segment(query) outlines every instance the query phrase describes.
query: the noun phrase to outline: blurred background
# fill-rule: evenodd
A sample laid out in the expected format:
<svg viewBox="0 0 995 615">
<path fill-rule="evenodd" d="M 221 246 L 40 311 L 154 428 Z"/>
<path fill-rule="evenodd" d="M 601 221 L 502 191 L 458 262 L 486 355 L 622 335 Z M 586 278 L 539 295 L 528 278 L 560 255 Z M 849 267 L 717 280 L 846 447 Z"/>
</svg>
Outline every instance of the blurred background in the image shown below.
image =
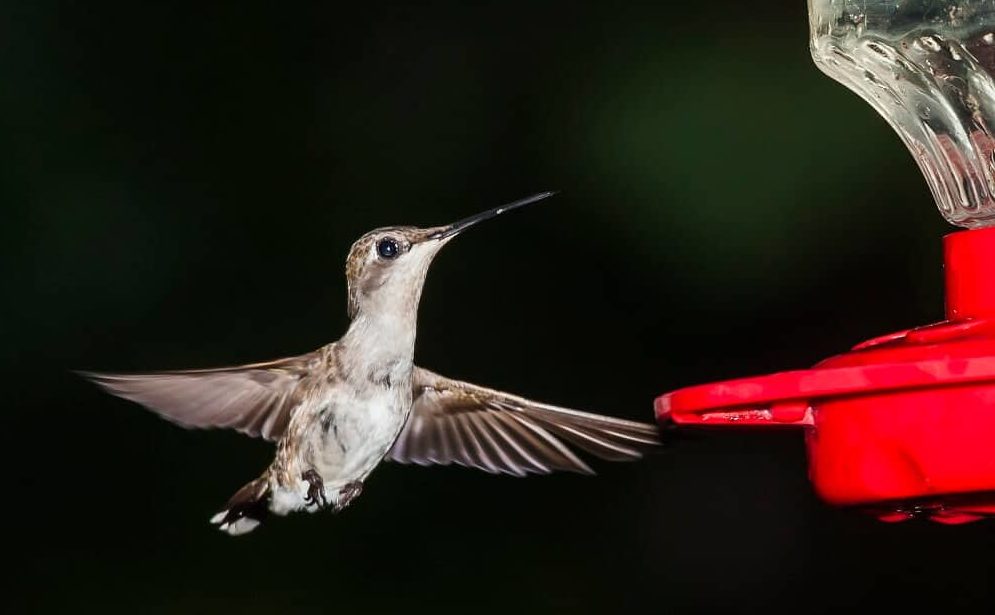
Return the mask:
<svg viewBox="0 0 995 615">
<path fill-rule="evenodd" d="M 444 374 L 577 408 L 650 421 L 655 395 L 706 381 L 804 367 L 875 335 L 937 320 L 942 316 L 941 235 L 954 229 L 943 222 L 909 153 L 868 105 L 817 71 L 808 54 L 804 1 L 580 4 L 574 2 L 279 4 L 5 2 L 0 59 L 0 249 L 5 295 L 0 312 L 0 359 L 8 392 L 7 539 L 17 582 L 7 603 L 32 611 L 257 612 L 509 612 L 744 612 L 785 606 L 812 613 L 869 605 L 984 611 L 994 605 L 995 533 L 991 522 L 947 528 L 924 521 L 890 525 L 820 504 L 807 483 L 803 439 L 797 431 L 693 434 L 639 465 L 598 465 L 600 476 L 496 477 L 460 468 L 380 467 L 359 499 L 342 514 L 282 518 L 239 540 L 219 534 L 206 521 L 234 490 L 267 466 L 272 447 L 229 432 L 183 432 L 132 404 L 101 394 L 70 369 L 137 370 L 218 366 L 302 353 L 338 337 L 346 326 L 343 262 L 351 240 L 385 224 L 437 225 L 540 190 L 562 190 L 555 199 L 476 228 L 445 249 L 429 276 L 420 315 L 418 362 Z"/>
</svg>

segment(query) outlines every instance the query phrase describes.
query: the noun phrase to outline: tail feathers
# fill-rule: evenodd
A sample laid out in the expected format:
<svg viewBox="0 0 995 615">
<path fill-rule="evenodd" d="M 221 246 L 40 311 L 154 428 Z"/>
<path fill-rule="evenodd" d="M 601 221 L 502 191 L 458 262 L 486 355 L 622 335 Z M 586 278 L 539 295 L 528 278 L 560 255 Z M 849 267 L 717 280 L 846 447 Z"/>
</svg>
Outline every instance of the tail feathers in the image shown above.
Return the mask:
<svg viewBox="0 0 995 615">
<path fill-rule="evenodd" d="M 264 476 L 250 482 L 237 491 L 226 504 L 225 509 L 214 515 L 209 521 L 221 530 L 233 536 L 245 534 L 256 528 L 269 514 L 270 492 L 268 481 Z"/>
</svg>

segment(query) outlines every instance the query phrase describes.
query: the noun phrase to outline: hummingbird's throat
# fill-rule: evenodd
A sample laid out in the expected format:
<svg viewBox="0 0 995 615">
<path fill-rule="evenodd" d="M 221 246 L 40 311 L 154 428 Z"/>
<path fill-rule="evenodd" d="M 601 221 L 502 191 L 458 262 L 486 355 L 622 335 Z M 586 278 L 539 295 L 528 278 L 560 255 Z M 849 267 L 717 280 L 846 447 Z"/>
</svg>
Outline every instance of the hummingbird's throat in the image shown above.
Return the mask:
<svg viewBox="0 0 995 615">
<path fill-rule="evenodd" d="M 406 313 L 399 311 L 366 313 L 362 311 L 355 317 L 346 333 L 339 342 L 342 354 L 342 364 L 347 366 L 352 376 L 363 380 L 384 378 L 383 371 L 409 373 L 412 366 L 416 333 L 416 309 Z"/>
</svg>

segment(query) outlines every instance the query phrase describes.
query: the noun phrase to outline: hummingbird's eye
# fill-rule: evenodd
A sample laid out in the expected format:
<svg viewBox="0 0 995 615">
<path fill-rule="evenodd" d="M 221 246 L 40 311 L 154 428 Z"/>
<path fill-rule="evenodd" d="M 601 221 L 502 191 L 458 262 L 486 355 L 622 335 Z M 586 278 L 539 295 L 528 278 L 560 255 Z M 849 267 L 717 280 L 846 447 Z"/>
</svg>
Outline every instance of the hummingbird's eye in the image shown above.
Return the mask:
<svg viewBox="0 0 995 615">
<path fill-rule="evenodd" d="M 376 247 L 378 255 L 382 258 L 388 260 L 396 258 L 400 251 L 399 246 L 396 240 L 390 237 L 386 237 L 378 241 Z"/>
</svg>

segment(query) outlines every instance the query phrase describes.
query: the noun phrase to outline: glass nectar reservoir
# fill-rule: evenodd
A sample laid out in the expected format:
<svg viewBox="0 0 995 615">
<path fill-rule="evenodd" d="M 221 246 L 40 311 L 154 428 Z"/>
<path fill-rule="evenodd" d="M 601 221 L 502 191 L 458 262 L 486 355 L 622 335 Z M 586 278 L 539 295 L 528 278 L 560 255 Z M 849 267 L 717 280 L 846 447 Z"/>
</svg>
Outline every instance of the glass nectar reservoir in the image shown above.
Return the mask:
<svg viewBox="0 0 995 615">
<path fill-rule="evenodd" d="M 995 73 L 995 0 L 809 0 L 812 57 L 819 68 L 869 102 L 899 134 L 921 169 L 943 216 L 952 224 L 972 228 L 995 224 Z"/>
</svg>

